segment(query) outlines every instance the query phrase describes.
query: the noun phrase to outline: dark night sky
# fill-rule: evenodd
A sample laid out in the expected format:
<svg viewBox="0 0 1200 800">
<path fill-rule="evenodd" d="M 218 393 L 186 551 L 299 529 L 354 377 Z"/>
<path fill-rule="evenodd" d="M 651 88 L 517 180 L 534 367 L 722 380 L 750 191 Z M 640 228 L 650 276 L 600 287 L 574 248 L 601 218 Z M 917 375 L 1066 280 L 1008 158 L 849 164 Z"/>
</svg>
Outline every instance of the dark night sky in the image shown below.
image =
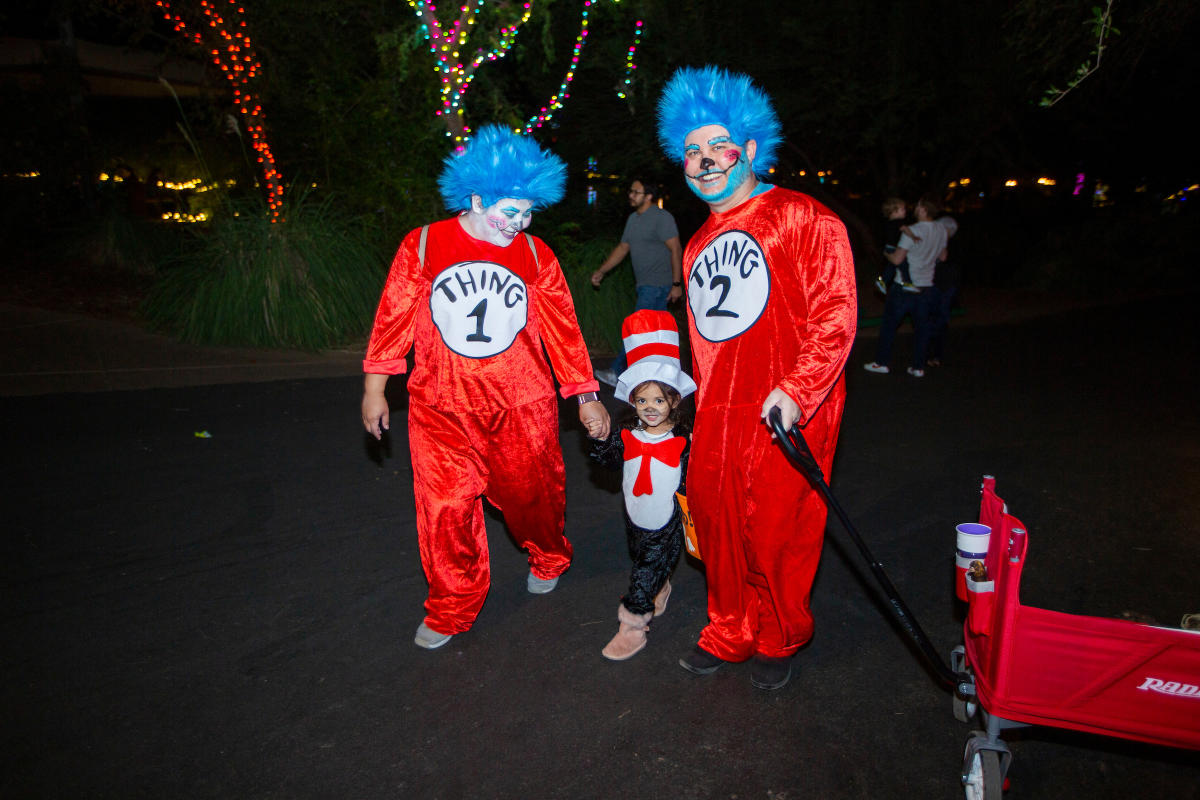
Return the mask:
<svg viewBox="0 0 1200 800">
<path fill-rule="evenodd" d="M 1165 188 L 1200 180 L 1200 159 L 1196 154 L 1192 124 L 1187 121 L 1200 74 L 1192 48 L 1200 32 L 1200 15 L 1190 10 L 1190 3 L 1144 1 L 1114 5 L 1123 34 L 1115 39 L 1102 68 L 1053 110 L 1005 107 L 1016 120 L 1004 134 L 1003 156 L 1031 170 L 1054 169 L 1067 173 L 1077 168 L 1106 171 L 1114 182 L 1133 184 L 1149 180 Z M 89 109 L 97 131 L 118 132 L 125 126 L 153 139 L 150 129 L 158 118 L 169 131 L 177 122 L 171 108 L 161 103 L 143 105 L 138 101 L 105 100 L 92 102 Z M 0 33 L 11 36 L 55 38 L 59 31 L 38 4 L 21 4 L 0 14 Z M 76 33 L 81 39 L 116 42 L 128 37 L 132 28 L 114 22 L 110 13 L 90 14 L 79 12 L 74 17 Z M 939 115 L 939 125 L 964 138 L 975 134 L 971 127 L 955 130 L 968 115 L 955 113 L 968 106 L 994 101 L 977 91 L 976 96 L 955 98 Z M 159 29 L 138 41 L 139 49 L 165 49 L 171 44 L 171 31 Z M 803 120 L 794 136 L 801 146 L 820 151 L 820 143 Z M 562 131 L 570 136 L 582 116 L 569 106 L 560 116 Z M 771 87 L 784 107 L 790 87 L 804 91 L 803 79 Z M 578 24 L 574 14 L 560 13 L 556 24 L 567 29 Z M 520 69 L 515 58 L 488 68 L 499 71 Z M 763 13 L 780 4 L 751 2 L 747 8 Z M 971 54 L 973 42 L 954 42 L 957 53 Z M 288 159 L 288 142 L 284 138 L 277 149 L 285 164 Z M 599 54 L 585 50 L 585 66 Z M 579 91 L 572 102 L 580 104 L 587 95 Z M 655 39 L 650 36 L 643 47 L 653 48 Z M 917 3 L 922 8 L 935 8 L 937 3 Z M 586 71 L 582 71 L 579 87 L 586 85 Z"/>
</svg>

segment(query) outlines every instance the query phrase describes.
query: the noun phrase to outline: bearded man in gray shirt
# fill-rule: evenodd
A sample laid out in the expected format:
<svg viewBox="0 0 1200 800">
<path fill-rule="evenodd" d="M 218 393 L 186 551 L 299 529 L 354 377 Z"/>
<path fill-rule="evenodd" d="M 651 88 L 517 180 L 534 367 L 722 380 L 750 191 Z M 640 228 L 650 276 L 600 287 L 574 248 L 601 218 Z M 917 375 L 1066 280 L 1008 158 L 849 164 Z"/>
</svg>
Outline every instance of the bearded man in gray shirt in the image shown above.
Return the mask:
<svg viewBox="0 0 1200 800">
<path fill-rule="evenodd" d="M 673 216 L 657 205 L 659 186 L 637 178 L 632 181 L 628 194 L 634 212 L 629 216 L 620 242 L 590 278 L 593 286 L 599 287 L 605 275 L 617 267 L 627 254 L 631 256 L 637 290 L 636 309 L 666 310 L 668 305 L 682 297 L 682 248 Z M 626 355 L 622 350 L 609 369 L 596 371 L 596 379 L 615 386 L 617 377 L 626 369 Z"/>
</svg>

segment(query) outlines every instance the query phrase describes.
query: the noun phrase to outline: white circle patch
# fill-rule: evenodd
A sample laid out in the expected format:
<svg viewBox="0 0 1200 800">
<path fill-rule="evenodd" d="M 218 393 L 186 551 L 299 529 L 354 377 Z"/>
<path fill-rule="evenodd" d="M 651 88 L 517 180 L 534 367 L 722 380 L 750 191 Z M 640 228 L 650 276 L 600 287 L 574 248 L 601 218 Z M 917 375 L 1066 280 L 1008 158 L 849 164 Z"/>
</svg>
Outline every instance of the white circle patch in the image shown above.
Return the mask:
<svg viewBox="0 0 1200 800">
<path fill-rule="evenodd" d="M 476 359 L 495 356 L 507 350 L 528 322 L 528 294 L 525 282 L 509 269 L 496 263 L 476 261 L 459 263 L 442 271 L 433 280 L 430 301 L 432 318 L 446 346 L 459 355 Z"/>
<path fill-rule="evenodd" d="M 737 337 L 753 326 L 765 309 L 770 293 L 770 275 L 763 249 L 753 237 L 744 231 L 733 230 L 722 233 L 705 247 L 694 260 L 689 277 L 687 294 L 691 314 L 697 330 L 707 341 L 720 342 Z"/>
</svg>

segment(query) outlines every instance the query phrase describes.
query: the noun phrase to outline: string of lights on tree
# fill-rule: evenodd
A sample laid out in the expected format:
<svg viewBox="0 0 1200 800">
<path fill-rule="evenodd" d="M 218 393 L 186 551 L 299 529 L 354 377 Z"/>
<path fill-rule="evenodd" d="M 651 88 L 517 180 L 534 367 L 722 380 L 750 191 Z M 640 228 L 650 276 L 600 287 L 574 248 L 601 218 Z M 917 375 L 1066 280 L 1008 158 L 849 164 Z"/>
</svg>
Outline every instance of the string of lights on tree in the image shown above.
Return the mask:
<svg viewBox="0 0 1200 800">
<path fill-rule="evenodd" d="M 622 88 L 617 91 L 617 96 L 622 99 L 626 99 L 628 90 L 632 87 L 633 74 L 637 67 L 635 60 L 636 52 L 639 45 L 643 27 L 643 21 L 639 19 L 635 23 L 635 27 L 633 40 L 627 51 L 625 65 L 625 73 Z"/>
<path fill-rule="evenodd" d="M 459 15 L 452 25 L 443 26 L 437 18 L 437 7 L 427 0 L 407 0 L 421 22 L 422 32 L 437 62 L 435 68 L 441 80 L 442 106 L 435 113 L 445 120 L 446 134 L 461 146 L 471 131 L 463 120 L 463 98 L 480 65 L 503 58 L 514 45 L 520 27 L 529 19 L 532 13 L 532 2 L 524 2 L 521 15 L 515 22 L 500 29 L 493 47 L 489 49 L 477 48 L 468 61 L 464 55 L 477 16 L 485 5 L 485 0 L 475 0 L 473 5 L 466 3 L 459 7 Z"/>
<path fill-rule="evenodd" d="M 263 111 L 256 92 L 251 89 L 251 82 L 262 73 L 262 66 L 246 30 L 243 7 L 235 0 L 226 0 L 224 13 L 218 7 L 219 0 L 198 0 L 205 20 L 192 29 L 179 14 L 172 13 L 170 0 L 156 0 L 156 5 L 162 9 L 164 18 L 173 24 L 174 30 L 195 44 L 205 48 L 213 62 L 232 86 L 235 104 L 242 116 L 264 178 L 270 221 L 282 222 L 283 182 L 267 140 L 263 123 Z"/>
<path fill-rule="evenodd" d="M 580 60 L 580 56 L 588 34 L 589 8 L 600 0 L 584 0 L 580 32 L 577 36 L 566 76 L 557 91 L 537 114 L 530 118 L 523 130 L 526 135 L 536 128 L 539 128 L 553 117 L 554 113 L 562 108 L 569 97 L 568 88 L 573 79 Z M 616 92 L 621 99 L 626 99 L 626 89 L 631 85 L 633 72 L 636 68 L 635 56 L 642 32 L 643 20 L 636 20 L 633 44 L 626 50 L 624 88 Z M 612 0 L 617 4 L 621 0 Z"/>
<path fill-rule="evenodd" d="M 523 131 L 526 135 L 534 129 L 538 128 L 551 119 L 556 111 L 562 108 L 565 102 L 569 97 L 568 88 L 573 79 L 580 60 L 580 55 L 588 37 L 589 10 L 596 0 L 584 0 L 580 31 L 576 38 L 572 54 L 566 74 L 556 93 L 552 95 L 546 106 L 542 107 L 539 112 L 529 119 Z"/>
<path fill-rule="evenodd" d="M 481 64 L 504 58 L 514 45 L 520 28 L 532 15 L 532 1 L 522 4 L 520 17 L 514 22 L 501 28 L 490 49 L 478 47 L 467 60 L 468 41 L 473 32 L 477 17 L 488 0 L 469 0 L 457 8 L 459 16 L 451 23 L 443 24 L 438 18 L 438 7 L 428 0 L 407 0 L 420 22 L 422 34 L 436 60 L 435 69 L 441 82 L 441 105 L 434 113 L 443 119 L 448 137 L 461 147 L 469 137 L 471 130 L 464 120 L 464 97 Z M 580 29 L 575 41 L 565 78 L 545 106 L 530 118 L 522 130 L 527 134 L 550 120 L 570 96 L 568 90 L 580 62 L 581 53 L 588 36 L 589 10 L 601 0 L 584 0 Z M 623 87 L 617 94 L 622 98 L 626 97 L 625 90 L 631 85 L 633 72 L 636 68 L 635 57 L 644 22 L 636 20 L 633 42 L 626 53 Z"/>
</svg>

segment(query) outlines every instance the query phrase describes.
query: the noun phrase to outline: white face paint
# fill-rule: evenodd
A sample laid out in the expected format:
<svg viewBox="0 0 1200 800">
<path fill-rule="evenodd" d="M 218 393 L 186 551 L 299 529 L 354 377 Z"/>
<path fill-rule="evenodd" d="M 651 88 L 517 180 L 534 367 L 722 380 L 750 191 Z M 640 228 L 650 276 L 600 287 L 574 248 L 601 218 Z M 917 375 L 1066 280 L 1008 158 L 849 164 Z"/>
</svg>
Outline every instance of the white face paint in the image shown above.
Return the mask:
<svg viewBox="0 0 1200 800">
<path fill-rule="evenodd" d="M 693 192 L 717 211 L 724 211 L 740 203 L 750 195 L 756 183 L 750 167 L 757 145 L 752 139 L 743 146 L 733 142 L 726 127 L 714 124 L 701 127 L 690 132 L 685 139 L 683 166 L 689 187 Z"/>
<path fill-rule="evenodd" d="M 484 207 L 478 195 L 472 197 L 472 208 L 463 218 L 464 226 L 472 236 L 502 247 L 507 247 L 531 222 L 533 202 L 526 199 L 502 198 L 490 206 Z"/>
</svg>

